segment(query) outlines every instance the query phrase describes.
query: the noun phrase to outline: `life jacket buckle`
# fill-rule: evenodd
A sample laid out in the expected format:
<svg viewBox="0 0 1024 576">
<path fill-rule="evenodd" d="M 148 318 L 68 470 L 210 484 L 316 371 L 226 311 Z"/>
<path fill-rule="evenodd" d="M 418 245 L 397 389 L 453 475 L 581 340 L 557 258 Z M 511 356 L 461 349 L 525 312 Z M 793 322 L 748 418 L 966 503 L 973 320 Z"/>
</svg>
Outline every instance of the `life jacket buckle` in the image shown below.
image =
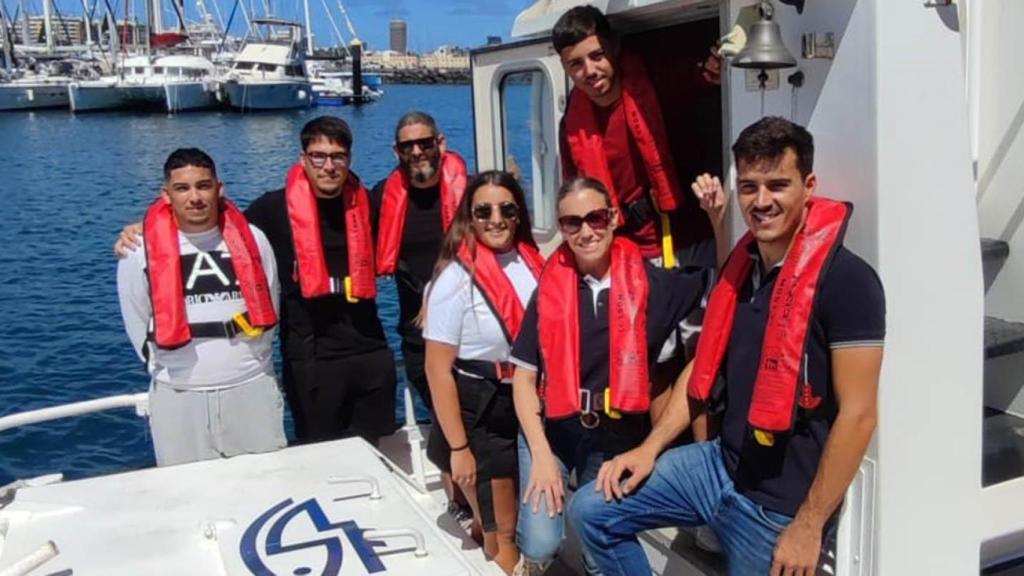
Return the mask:
<svg viewBox="0 0 1024 576">
<path fill-rule="evenodd" d="M 496 378 L 500 381 L 512 380 L 514 374 L 515 366 L 509 362 L 496 361 L 494 362 Z"/>
<path fill-rule="evenodd" d="M 759 445 L 767 447 L 772 447 L 775 441 L 774 434 L 770 432 L 758 429 L 754 429 L 753 434 L 756 441 Z"/>
<path fill-rule="evenodd" d="M 350 303 L 356 303 L 360 300 L 352 295 L 352 281 L 351 276 L 346 276 L 344 279 L 344 290 L 346 301 Z"/>
<path fill-rule="evenodd" d="M 600 423 L 600 414 L 593 409 L 592 398 L 592 393 L 588 388 L 580 388 L 580 400 L 581 410 L 579 416 L 580 423 L 586 429 L 594 429 L 598 427 Z"/>
<path fill-rule="evenodd" d="M 603 395 L 603 406 L 605 414 L 610 418 L 617 420 L 622 418 L 622 413 L 612 407 L 611 402 L 610 388 L 605 388 Z"/>
<path fill-rule="evenodd" d="M 254 338 L 262 335 L 264 331 L 263 328 L 254 326 L 249 322 L 245 312 L 238 312 L 232 318 L 233 324 L 244 334 L 249 337 Z"/>
</svg>

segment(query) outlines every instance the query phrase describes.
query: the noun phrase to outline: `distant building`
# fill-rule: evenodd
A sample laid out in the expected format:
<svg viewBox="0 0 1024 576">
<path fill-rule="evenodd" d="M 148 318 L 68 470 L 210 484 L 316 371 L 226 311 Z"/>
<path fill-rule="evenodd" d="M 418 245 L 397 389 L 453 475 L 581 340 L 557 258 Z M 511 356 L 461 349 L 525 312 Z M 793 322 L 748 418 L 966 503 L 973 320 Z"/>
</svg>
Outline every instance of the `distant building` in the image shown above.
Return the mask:
<svg viewBox="0 0 1024 576">
<path fill-rule="evenodd" d="M 486 45 L 488 46 L 499 45 L 503 42 L 501 36 L 489 35 L 486 40 Z"/>
<path fill-rule="evenodd" d="M 439 70 L 469 69 L 470 65 L 468 52 L 464 49 L 452 46 L 442 46 L 432 53 L 420 56 L 419 61 L 419 65 L 424 68 Z"/>
<path fill-rule="evenodd" d="M 389 47 L 391 51 L 401 54 L 405 54 L 408 50 L 407 41 L 407 23 L 401 19 L 392 19 L 389 24 L 390 39 L 390 43 Z"/>
<path fill-rule="evenodd" d="M 55 45 L 80 45 L 85 43 L 85 20 L 77 17 L 71 18 L 54 15 L 51 19 Z M 45 44 L 45 25 L 43 16 L 29 16 L 29 41 L 33 44 Z M 23 38 L 23 26 L 20 19 L 13 27 L 15 43 L 26 44 L 25 38 Z"/>
</svg>

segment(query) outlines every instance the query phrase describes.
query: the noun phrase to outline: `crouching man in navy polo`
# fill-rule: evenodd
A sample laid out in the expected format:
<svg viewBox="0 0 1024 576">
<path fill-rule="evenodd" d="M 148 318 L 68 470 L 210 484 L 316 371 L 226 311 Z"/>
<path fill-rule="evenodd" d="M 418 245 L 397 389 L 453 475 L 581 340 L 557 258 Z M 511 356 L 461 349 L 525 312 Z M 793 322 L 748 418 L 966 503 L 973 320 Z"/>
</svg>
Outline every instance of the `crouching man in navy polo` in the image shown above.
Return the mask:
<svg viewBox="0 0 1024 576">
<path fill-rule="evenodd" d="M 277 325 L 278 285 L 273 251 L 263 233 L 255 227 L 224 197 L 213 160 L 199 149 L 176 149 L 164 164 L 164 185 L 143 219 L 143 248 L 129 253 L 119 261 L 117 276 L 121 310 L 128 336 L 152 377 L 149 399 L 151 431 L 157 463 L 161 466 L 282 448 L 287 444 L 283 427 L 283 401 L 273 372 L 272 355 L 273 328 Z"/>
<path fill-rule="evenodd" d="M 732 252 L 711 295 L 696 356 L 677 381 L 666 410 L 642 445 L 604 464 L 595 481 L 579 490 L 568 511 L 588 550 L 605 575 L 650 574 L 650 567 L 635 534 L 654 527 L 710 525 L 723 546 L 730 574 L 810 575 L 816 572 L 824 536 L 833 530 L 839 505 L 860 464 L 876 425 L 877 392 L 885 327 L 884 291 L 872 267 L 841 245 L 852 206 L 814 195 L 817 182 L 812 170 L 813 139 L 805 129 L 781 118 L 765 118 L 746 128 L 732 148 L 738 170 L 737 199 L 749 231 Z M 658 455 L 703 411 L 720 412 L 720 437 L 712 441 L 682 446 Z"/>
</svg>

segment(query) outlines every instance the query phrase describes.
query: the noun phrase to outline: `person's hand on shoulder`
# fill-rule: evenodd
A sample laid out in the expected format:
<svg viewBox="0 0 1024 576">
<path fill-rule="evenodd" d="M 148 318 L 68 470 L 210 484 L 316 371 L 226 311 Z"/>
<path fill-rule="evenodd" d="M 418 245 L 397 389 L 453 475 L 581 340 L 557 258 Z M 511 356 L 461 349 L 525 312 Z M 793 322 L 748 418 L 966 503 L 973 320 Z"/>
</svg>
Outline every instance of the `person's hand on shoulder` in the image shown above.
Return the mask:
<svg viewBox="0 0 1024 576">
<path fill-rule="evenodd" d="M 121 258 L 128 256 L 129 253 L 134 251 L 141 246 L 141 238 L 143 231 L 143 227 L 141 222 L 135 222 L 125 226 L 119 234 L 118 238 L 113 246 L 113 250 L 116 257 Z"/>
</svg>

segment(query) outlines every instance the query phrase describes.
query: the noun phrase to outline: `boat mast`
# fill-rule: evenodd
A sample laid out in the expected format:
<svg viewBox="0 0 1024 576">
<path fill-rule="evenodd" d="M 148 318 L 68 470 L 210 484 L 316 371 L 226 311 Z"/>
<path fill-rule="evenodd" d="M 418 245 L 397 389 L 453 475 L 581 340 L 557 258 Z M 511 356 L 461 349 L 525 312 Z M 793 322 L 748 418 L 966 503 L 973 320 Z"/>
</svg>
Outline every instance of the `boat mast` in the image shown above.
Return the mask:
<svg viewBox="0 0 1024 576">
<path fill-rule="evenodd" d="M 52 20 L 52 9 L 51 0 L 43 0 L 44 20 L 44 24 L 46 44 L 46 50 L 47 54 L 52 54 L 54 51 L 54 44 Z"/>
<path fill-rule="evenodd" d="M 85 22 L 86 45 L 87 53 L 91 58 L 92 52 L 92 36 L 91 31 L 92 23 L 91 12 L 88 5 L 88 0 L 82 0 L 83 12 L 83 18 Z M 97 3 L 99 0 L 96 0 Z"/>
<path fill-rule="evenodd" d="M 313 56 L 314 50 L 313 34 L 311 26 L 309 0 L 303 0 L 304 11 L 306 31 L 306 52 L 307 56 Z"/>
<path fill-rule="evenodd" d="M 150 45 L 149 38 L 155 34 L 159 34 L 163 31 L 162 12 L 162 6 L 160 0 L 147 0 L 146 4 L 148 32 L 147 37 L 147 52 L 149 52 Z"/>
<path fill-rule="evenodd" d="M 20 5 L 20 9 L 22 17 L 22 36 L 23 44 L 27 47 L 33 45 L 31 34 L 29 18 L 26 0 L 21 0 Z"/>
<path fill-rule="evenodd" d="M 3 69 L 8 71 L 11 67 L 11 63 L 12 57 L 10 31 L 8 27 L 9 19 L 6 10 L 6 6 L 0 1 L 0 43 L 2 43 Z"/>
</svg>

